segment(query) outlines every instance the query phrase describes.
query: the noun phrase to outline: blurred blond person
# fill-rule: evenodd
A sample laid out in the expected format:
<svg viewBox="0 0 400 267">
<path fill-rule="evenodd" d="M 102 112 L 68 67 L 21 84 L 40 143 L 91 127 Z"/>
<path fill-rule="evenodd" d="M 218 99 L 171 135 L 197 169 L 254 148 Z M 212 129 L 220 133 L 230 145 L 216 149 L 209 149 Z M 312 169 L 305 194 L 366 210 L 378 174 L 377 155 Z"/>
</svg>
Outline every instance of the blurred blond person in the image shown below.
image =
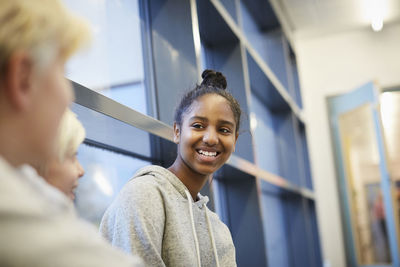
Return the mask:
<svg viewBox="0 0 400 267">
<path fill-rule="evenodd" d="M 73 201 L 75 198 L 75 190 L 78 185 L 78 181 L 84 174 L 84 170 L 77 158 L 77 153 L 79 145 L 84 141 L 85 135 L 85 129 L 76 116 L 70 109 L 67 109 L 62 118 L 55 144 L 55 156 L 37 168 L 39 174 L 49 183 Z"/>
<path fill-rule="evenodd" d="M 137 266 L 138 261 L 112 248 L 97 235 L 97 231 L 90 225 L 78 219 L 72 211 L 71 201 L 37 174 L 31 166 L 37 166 L 56 156 L 54 152 L 61 119 L 73 96 L 71 85 L 64 77 L 64 64 L 73 53 L 86 42 L 89 32 L 86 24 L 69 13 L 58 0 L 0 0 L 0 266 L 62 267 L 71 266 Z M 54 201 L 49 201 L 48 195 L 54 195 Z"/>
</svg>

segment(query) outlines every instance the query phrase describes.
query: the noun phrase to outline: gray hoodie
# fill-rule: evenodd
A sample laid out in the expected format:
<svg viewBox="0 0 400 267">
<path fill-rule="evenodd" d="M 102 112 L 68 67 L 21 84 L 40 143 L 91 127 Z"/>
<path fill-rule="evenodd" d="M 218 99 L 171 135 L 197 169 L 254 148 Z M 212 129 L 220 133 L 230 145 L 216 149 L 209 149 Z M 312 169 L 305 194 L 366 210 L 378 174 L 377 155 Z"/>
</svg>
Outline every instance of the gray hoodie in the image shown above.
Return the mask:
<svg viewBox="0 0 400 267">
<path fill-rule="evenodd" d="M 230 232 L 226 225 L 222 222 L 216 214 L 207 208 L 208 197 L 198 194 L 198 200 L 194 203 L 185 185 L 172 173 L 166 169 L 158 166 L 148 166 L 138 171 L 134 177 L 124 187 L 117 198 L 110 206 L 105 213 L 100 226 L 100 231 L 113 245 L 142 258 L 147 266 L 236 266 L 235 251 Z"/>
</svg>

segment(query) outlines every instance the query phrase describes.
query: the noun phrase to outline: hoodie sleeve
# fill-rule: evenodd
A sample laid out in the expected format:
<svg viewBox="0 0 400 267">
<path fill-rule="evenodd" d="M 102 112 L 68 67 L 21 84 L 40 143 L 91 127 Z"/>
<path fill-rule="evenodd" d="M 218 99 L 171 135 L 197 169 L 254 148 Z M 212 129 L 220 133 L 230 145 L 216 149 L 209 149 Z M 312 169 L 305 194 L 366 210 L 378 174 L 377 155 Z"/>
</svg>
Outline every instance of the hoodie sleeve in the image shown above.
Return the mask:
<svg viewBox="0 0 400 267">
<path fill-rule="evenodd" d="M 162 196 L 155 183 L 151 183 L 153 176 L 145 176 L 131 180 L 125 187 L 116 200 L 108 209 L 103 217 L 100 227 L 101 234 L 112 243 L 112 245 L 118 247 L 127 252 L 138 256 L 142 258 L 146 266 L 165 266 L 162 257 L 162 243 L 164 231 L 165 217 L 165 211 Z"/>
</svg>

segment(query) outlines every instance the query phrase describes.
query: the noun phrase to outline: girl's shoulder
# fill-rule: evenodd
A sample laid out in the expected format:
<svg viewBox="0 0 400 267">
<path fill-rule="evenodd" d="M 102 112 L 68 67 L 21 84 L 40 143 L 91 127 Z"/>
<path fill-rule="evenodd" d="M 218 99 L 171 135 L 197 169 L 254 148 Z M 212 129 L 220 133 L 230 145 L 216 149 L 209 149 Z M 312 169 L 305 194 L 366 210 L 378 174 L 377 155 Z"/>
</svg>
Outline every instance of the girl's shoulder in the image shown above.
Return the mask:
<svg viewBox="0 0 400 267">
<path fill-rule="evenodd" d="M 170 180 L 171 172 L 161 166 L 151 165 L 143 168 L 137 171 L 133 178 L 129 180 L 127 184 L 124 186 L 124 190 L 132 191 L 136 192 L 139 191 L 142 193 L 146 193 L 146 192 L 150 194 L 159 192 L 170 191 L 173 186 Z"/>
<path fill-rule="evenodd" d="M 134 177 L 126 183 L 122 190 L 121 190 L 120 194 L 134 194 L 149 195 L 158 194 L 158 193 L 160 189 L 160 180 L 155 177 L 151 175 L 142 175 L 144 176 Z"/>
<path fill-rule="evenodd" d="M 207 211 L 209 217 L 212 225 L 217 229 L 214 230 L 222 231 L 226 231 L 230 232 L 230 231 L 226 224 L 220 219 L 219 215 L 211 210 L 207 207 L 208 210 Z"/>
<path fill-rule="evenodd" d="M 165 179 L 164 171 L 165 169 L 159 166 L 148 166 L 139 170 L 138 170 L 136 174 L 126 183 L 119 194 L 119 199 L 127 199 L 131 202 L 132 200 L 155 199 L 160 199 L 165 192 L 169 190 L 169 184 L 167 179 Z"/>
<path fill-rule="evenodd" d="M 127 182 L 119 193 L 112 205 L 114 208 L 130 210 L 146 210 L 150 208 L 161 207 L 163 206 L 163 200 L 159 185 L 152 175 L 146 175 L 144 176 L 136 177 Z"/>
</svg>

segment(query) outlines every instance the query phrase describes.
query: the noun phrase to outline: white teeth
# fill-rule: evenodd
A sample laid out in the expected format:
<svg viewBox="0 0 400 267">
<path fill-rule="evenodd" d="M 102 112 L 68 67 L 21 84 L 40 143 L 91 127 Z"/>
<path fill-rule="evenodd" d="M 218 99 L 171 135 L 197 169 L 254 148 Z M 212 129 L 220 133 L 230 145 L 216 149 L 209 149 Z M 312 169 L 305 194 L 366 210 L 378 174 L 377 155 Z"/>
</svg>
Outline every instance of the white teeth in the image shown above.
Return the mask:
<svg viewBox="0 0 400 267">
<path fill-rule="evenodd" d="M 200 150 L 199 149 L 199 153 L 206 156 L 212 157 L 216 157 L 217 153 L 218 152 L 211 152 Z"/>
</svg>

